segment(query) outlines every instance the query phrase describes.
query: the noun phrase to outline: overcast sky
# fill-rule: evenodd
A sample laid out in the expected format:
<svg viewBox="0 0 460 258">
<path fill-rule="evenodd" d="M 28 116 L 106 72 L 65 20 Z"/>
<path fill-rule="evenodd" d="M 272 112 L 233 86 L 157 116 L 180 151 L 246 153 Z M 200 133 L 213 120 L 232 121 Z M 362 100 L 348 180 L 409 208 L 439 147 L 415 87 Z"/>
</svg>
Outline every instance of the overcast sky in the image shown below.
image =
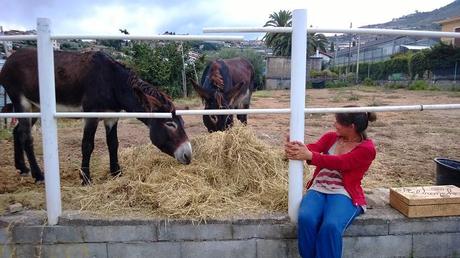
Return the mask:
<svg viewBox="0 0 460 258">
<path fill-rule="evenodd" d="M 118 28 L 125 28 L 133 35 L 156 35 L 168 31 L 180 34 L 202 34 L 202 27 L 229 27 L 233 26 L 254 27 L 260 27 L 264 25 L 271 13 L 281 10 L 291 10 L 301 8 L 307 8 L 308 26 L 324 28 L 348 28 L 351 21 L 355 27 L 386 22 L 404 15 L 410 14 L 416 11 L 425 12 L 440 8 L 455 1 L 451 0 L 359 0 L 352 1 L 336 0 L 265 0 L 261 1 L 243 0 L 104 0 L 0 0 L 0 23 L 4 30 L 16 29 L 21 30 L 35 29 L 37 16 L 51 18 L 53 34 L 101 34 L 110 35 L 119 34 Z M 258 33 L 252 37 L 260 37 Z"/>
</svg>

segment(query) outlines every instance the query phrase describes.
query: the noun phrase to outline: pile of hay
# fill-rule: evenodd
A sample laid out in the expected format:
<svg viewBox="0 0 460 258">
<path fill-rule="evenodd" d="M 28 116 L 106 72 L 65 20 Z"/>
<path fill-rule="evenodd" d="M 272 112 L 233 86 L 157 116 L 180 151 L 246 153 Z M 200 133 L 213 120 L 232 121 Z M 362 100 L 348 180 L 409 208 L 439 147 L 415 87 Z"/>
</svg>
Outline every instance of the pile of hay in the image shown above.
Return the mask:
<svg viewBox="0 0 460 258">
<path fill-rule="evenodd" d="M 200 135 L 192 140 L 193 160 L 190 165 L 179 164 L 176 160 L 160 152 L 151 144 L 124 149 L 120 153 L 120 161 L 123 171 L 122 176 L 115 178 L 108 176 L 104 166 L 92 166 L 93 186 L 80 187 L 75 171 L 61 171 L 62 199 L 63 210 L 79 210 L 103 217 L 116 215 L 121 216 L 165 218 L 179 218 L 199 220 L 252 216 L 275 212 L 287 212 L 288 195 L 287 188 L 287 162 L 284 158 L 281 146 L 270 146 L 257 138 L 249 126 L 236 125 L 228 131 Z M 4 208 L 13 203 L 19 202 L 29 209 L 45 209 L 44 186 L 37 186 L 29 184 L 15 192 L 0 195 L 0 203 Z M 106 154 L 99 163 L 108 165 L 108 158 Z"/>
<path fill-rule="evenodd" d="M 237 125 L 227 131 L 202 135 L 192 140 L 193 160 L 190 165 L 182 165 L 170 157 L 160 153 L 152 144 L 124 149 L 120 154 L 120 163 L 123 168 L 123 176 L 89 187 L 63 188 L 63 202 L 80 203 L 82 211 L 89 211 L 104 215 L 114 214 L 127 216 L 132 215 L 155 217 L 199 219 L 224 218 L 274 212 L 287 211 L 287 162 L 283 157 L 280 146 L 272 147 L 258 139 L 249 127 Z"/>
</svg>

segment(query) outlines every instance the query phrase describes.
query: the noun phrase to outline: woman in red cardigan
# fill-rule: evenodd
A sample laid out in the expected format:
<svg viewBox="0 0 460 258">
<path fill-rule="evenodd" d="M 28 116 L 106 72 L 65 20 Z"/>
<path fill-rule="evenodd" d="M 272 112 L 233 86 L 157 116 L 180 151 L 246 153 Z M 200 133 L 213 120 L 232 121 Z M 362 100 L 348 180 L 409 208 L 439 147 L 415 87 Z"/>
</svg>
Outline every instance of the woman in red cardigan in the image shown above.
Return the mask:
<svg viewBox="0 0 460 258">
<path fill-rule="evenodd" d="M 342 253 L 342 237 L 345 230 L 355 218 L 366 210 L 366 202 L 363 190 L 361 186 L 361 181 L 376 155 L 375 147 L 372 140 L 368 139 L 365 131 L 368 126 L 368 122 L 376 120 L 376 113 L 361 112 L 357 113 L 336 113 L 335 131 L 325 133 L 317 142 L 305 145 L 299 141 L 285 142 L 285 153 L 288 158 L 294 160 L 305 160 L 308 164 L 316 166 L 312 179 L 307 184 L 307 191 L 302 200 L 299 208 L 298 223 L 298 241 L 300 254 L 303 258 L 312 257 L 324 257 L 328 258 L 341 257 Z"/>
</svg>

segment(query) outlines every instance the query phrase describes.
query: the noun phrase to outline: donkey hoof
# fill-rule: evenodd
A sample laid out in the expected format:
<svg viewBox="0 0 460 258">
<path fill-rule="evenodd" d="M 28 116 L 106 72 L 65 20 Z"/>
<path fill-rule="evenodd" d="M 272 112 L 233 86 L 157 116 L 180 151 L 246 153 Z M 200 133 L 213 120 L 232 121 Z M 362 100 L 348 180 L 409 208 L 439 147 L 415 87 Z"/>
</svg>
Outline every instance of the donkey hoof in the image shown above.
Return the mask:
<svg viewBox="0 0 460 258">
<path fill-rule="evenodd" d="M 44 183 L 44 179 L 40 179 L 42 180 L 35 180 L 35 184 L 38 185 L 44 185 L 45 181 Z"/>
<path fill-rule="evenodd" d="M 24 177 L 28 177 L 30 174 L 30 172 L 28 171 L 19 171 L 19 176 Z"/>
<path fill-rule="evenodd" d="M 82 179 L 81 185 L 84 186 L 90 186 L 92 184 L 91 179 L 89 179 L 85 178 L 87 179 Z"/>
<path fill-rule="evenodd" d="M 112 177 L 116 177 L 121 176 L 122 172 L 121 168 L 120 170 L 114 171 L 115 172 L 110 172 L 112 176 Z"/>
</svg>

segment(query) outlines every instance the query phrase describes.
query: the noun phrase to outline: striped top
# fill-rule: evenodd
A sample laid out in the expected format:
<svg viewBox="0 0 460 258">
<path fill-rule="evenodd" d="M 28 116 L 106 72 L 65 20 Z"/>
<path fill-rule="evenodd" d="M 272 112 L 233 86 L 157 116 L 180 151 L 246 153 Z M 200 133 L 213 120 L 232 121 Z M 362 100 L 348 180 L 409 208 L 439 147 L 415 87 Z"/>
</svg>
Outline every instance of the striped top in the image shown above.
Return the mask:
<svg viewBox="0 0 460 258">
<path fill-rule="evenodd" d="M 341 194 L 351 198 L 349 194 L 344 187 L 342 176 L 340 172 L 336 170 L 331 170 L 323 167 L 315 178 L 310 189 L 323 193 L 330 194 Z M 337 143 L 336 141 L 328 151 L 328 155 L 334 155 Z"/>
</svg>

